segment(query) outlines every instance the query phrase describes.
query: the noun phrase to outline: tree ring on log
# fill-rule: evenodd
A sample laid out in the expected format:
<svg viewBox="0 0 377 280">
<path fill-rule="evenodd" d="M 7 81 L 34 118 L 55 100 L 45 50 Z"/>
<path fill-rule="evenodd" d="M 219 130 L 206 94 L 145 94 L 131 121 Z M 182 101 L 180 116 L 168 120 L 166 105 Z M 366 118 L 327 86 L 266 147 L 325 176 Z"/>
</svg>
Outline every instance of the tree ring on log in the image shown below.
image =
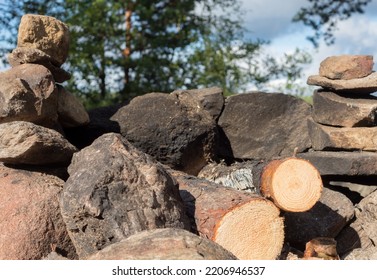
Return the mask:
<svg viewBox="0 0 377 280">
<path fill-rule="evenodd" d="M 321 196 L 323 185 L 320 173 L 309 161 L 297 158 L 287 158 L 282 160 L 276 160 L 272 161 L 264 168 L 261 179 L 261 192 L 265 197 L 270 198 L 281 210 L 289 212 L 304 212 L 311 209 Z"/>
</svg>

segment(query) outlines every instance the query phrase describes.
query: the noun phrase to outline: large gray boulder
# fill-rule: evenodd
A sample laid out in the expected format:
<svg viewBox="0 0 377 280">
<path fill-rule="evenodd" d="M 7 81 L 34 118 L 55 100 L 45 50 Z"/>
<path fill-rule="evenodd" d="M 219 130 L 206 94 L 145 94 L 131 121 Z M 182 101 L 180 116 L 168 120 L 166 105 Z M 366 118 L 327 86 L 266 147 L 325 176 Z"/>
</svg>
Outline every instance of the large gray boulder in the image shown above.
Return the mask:
<svg viewBox="0 0 377 280">
<path fill-rule="evenodd" d="M 184 171 L 188 173 L 196 175 L 204 165 L 214 157 L 217 131 L 217 127 L 215 121 L 208 111 L 203 108 L 202 102 L 188 94 L 172 93 L 173 94 L 155 93 L 150 93 L 145 95 L 134 98 L 129 104 L 121 108 L 111 119 L 119 123 L 121 134 L 136 147 L 146 153 L 152 156 L 157 160 L 173 168 Z"/>
<path fill-rule="evenodd" d="M 68 230 L 80 258 L 85 258 L 109 245 L 138 232 L 149 229 L 172 227 L 189 229 L 190 227 L 176 183 L 161 164 L 157 163 L 149 156 L 138 150 L 119 134 L 109 133 L 98 138 L 89 146 L 74 155 L 72 162 L 68 169 L 70 177 L 66 181 L 61 199 L 61 211 Z"/>
<path fill-rule="evenodd" d="M 223 145 L 219 152 L 221 156 L 228 158 L 245 159 L 270 159 L 274 157 L 285 156 L 289 156 L 294 154 L 295 148 L 298 152 L 308 150 L 311 146 L 307 125 L 307 121 L 311 116 L 311 106 L 302 100 L 291 96 L 279 93 L 251 92 L 253 93 L 239 94 L 227 98 L 225 107 L 218 123 L 224 133 L 225 138 L 221 141 Z M 225 145 L 229 145 L 230 149 Z"/>
</svg>

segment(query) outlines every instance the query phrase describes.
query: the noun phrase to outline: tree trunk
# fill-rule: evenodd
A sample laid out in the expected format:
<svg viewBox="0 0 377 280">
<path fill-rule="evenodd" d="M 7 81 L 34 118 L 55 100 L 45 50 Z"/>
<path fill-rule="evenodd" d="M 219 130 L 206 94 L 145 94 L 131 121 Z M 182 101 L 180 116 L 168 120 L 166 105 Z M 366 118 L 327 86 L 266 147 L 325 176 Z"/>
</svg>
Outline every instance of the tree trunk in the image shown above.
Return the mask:
<svg viewBox="0 0 377 280">
<path fill-rule="evenodd" d="M 318 171 L 312 164 L 305 160 L 292 157 L 268 162 L 254 161 L 239 163 L 229 166 L 214 164 L 208 165 L 199 173 L 199 177 L 205 178 L 225 186 L 258 194 L 270 199 L 282 210 L 289 212 L 303 212 L 311 209 L 320 198 L 323 186 L 321 177 Z"/>
<path fill-rule="evenodd" d="M 133 13 L 133 8 L 134 8 L 132 3 L 128 3 L 126 7 L 125 15 L 126 33 L 125 40 L 126 46 L 124 52 L 125 60 L 126 64 L 124 68 L 124 75 L 125 75 L 124 79 L 125 85 L 129 85 L 129 65 L 128 67 L 130 57 L 132 52 L 131 45 L 132 37 L 131 33 L 132 27 L 132 22 L 131 18 Z"/>
<path fill-rule="evenodd" d="M 239 191 L 216 184 L 207 180 L 194 177 L 178 171 L 170 171 L 174 178 L 178 181 L 181 195 L 186 207 L 188 216 L 192 218 L 196 227 L 195 229 L 200 235 L 208 238 L 216 242 L 235 255 L 238 259 L 276 259 L 280 254 L 283 246 L 284 236 L 284 231 L 283 218 L 281 218 L 279 209 L 270 201 L 258 195 Z"/>
</svg>

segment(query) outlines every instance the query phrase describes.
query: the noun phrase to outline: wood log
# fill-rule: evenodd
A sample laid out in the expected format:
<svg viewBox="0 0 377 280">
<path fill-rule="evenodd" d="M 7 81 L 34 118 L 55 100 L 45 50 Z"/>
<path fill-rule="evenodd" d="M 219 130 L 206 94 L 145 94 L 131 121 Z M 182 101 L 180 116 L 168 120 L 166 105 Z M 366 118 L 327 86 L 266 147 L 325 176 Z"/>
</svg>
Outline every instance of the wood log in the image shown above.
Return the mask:
<svg viewBox="0 0 377 280">
<path fill-rule="evenodd" d="M 326 237 L 320 237 L 312 239 L 308 243 L 307 241 L 306 248 L 304 254 L 304 259 L 313 259 L 334 260 L 339 260 L 339 258 L 336 247 L 337 243 L 335 239 Z"/>
<path fill-rule="evenodd" d="M 143 231 L 135 234 L 119 242 L 110 245 L 87 258 L 91 260 L 236 260 L 235 256 L 213 241 L 206 239 L 182 229 L 172 228 L 156 229 Z"/>
<path fill-rule="evenodd" d="M 202 179 L 172 170 L 171 173 L 179 184 L 180 193 L 187 209 L 187 214 L 194 220 L 195 229 L 200 235 L 212 240 L 219 244 L 232 253 L 239 259 L 276 259 L 280 254 L 283 246 L 284 236 L 284 224 L 278 208 L 270 201 L 258 195 L 239 191 Z"/>
<path fill-rule="evenodd" d="M 251 161 L 240 163 L 236 163 L 230 166 L 226 166 L 222 164 L 212 164 L 207 166 L 199 173 L 198 177 L 205 178 L 228 187 L 260 194 L 265 197 L 271 199 L 281 210 L 289 212 L 303 212 L 311 209 L 320 198 L 323 186 L 321 177 L 317 169 L 308 161 L 292 157 L 288 158 L 278 159 L 267 162 L 255 161 Z"/>
</svg>

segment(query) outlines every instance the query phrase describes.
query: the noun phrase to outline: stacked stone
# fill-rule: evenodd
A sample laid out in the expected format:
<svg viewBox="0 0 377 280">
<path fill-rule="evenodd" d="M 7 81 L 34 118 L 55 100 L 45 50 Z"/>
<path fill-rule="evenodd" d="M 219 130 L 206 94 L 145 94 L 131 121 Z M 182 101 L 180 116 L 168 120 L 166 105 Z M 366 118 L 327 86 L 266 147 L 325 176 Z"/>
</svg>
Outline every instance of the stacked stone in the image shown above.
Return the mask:
<svg viewBox="0 0 377 280">
<path fill-rule="evenodd" d="M 67 25 L 52 17 L 31 14 L 22 16 L 19 28 L 17 48 L 8 55 L 8 60 L 12 68 L 0 74 L 0 161 L 9 164 L 26 164 L 35 165 L 58 164 L 68 164 L 77 148 L 72 145 L 64 136 L 64 128 L 77 127 L 89 123 L 89 116 L 80 101 L 64 88 L 60 83 L 67 81 L 71 75 L 60 67 L 68 58 L 69 40 L 69 31 Z"/>
<path fill-rule="evenodd" d="M 377 127 L 377 98 L 370 94 L 377 91 L 377 73 L 373 72 L 373 57 L 366 55 L 343 55 L 326 58 L 320 65 L 319 75 L 309 76 L 307 84 L 323 87 L 314 92 L 313 101 L 313 120 L 309 120 L 308 125 L 309 132 L 314 152 L 299 155 L 309 160 L 318 168 L 322 175 L 377 175 Z"/>
</svg>

